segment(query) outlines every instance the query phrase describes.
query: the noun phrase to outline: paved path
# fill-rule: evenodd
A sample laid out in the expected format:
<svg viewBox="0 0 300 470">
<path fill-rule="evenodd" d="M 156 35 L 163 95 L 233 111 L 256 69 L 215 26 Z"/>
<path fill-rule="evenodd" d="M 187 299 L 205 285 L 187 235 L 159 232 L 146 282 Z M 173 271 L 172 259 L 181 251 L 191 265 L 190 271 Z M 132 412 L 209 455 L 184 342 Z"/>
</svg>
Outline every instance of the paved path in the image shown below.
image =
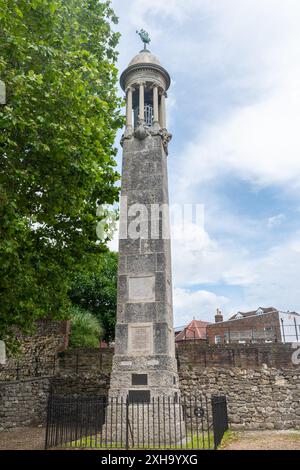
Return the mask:
<svg viewBox="0 0 300 470">
<path fill-rule="evenodd" d="M 233 440 L 224 445 L 223 450 L 300 450 L 300 431 L 246 431 L 240 432 L 233 433 Z"/>
<path fill-rule="evenodd" d="M 36 427 L 32 428 L 30 427 L 28 428 L 16 428 L 12 430 L 0 432 L 0 450 L 39 450 L 44 449 L 45 435 L 45 428 Z"/>
</svg>

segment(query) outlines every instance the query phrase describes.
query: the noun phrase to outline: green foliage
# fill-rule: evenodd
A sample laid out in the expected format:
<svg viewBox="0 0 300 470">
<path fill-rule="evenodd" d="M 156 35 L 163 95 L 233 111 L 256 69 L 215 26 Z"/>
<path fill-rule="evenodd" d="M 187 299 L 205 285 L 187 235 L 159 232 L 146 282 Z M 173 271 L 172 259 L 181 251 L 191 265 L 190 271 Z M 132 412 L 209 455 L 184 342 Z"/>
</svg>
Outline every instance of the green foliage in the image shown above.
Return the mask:
<svg viewBox="0 0 300 470">
<path fill-rule="evenodd" d="M 69 315 L 71 323 L 71 328 L 69 340 L 69 346 L 74 348 L 79 347 L 99 347 L 99 342 L 102 331 L 99 321 L 93 314 L 89 312 L 84 310 L 77 306 L 71 306 Z"/>
<path fill-rule="evenodd" d="M 116 95 L 117 71 L 115 64 L 119 34 L 112 31 L 111 24 L 118 22 L 108 1 L 84 0 L 0 0 L 0 76 L 7 86 L 7 105 L 0 108 L 0 338 L 6 337 L 14 324 L 27 332 L 35 320 L 42 317 L 63 318 L 67 313 L 69 301 L 67 294 L 70 280 L 74 272 L 96 253 L 103 251 L 103 245 L 96 243 L 96 204 L 114 203 L 118 197 L 118 189 L 115 184 L 119 177 L 115 169 L 115 153 L 114 142 L 117 130 L 123 125 L 123 119 L 120 115 L 120 100 Z"/>
<path fill-rule="evenodd" d="M 116 317 L 117 285 L 117 272 L 118 258 L 116 253 L 107 251 L 96 258 L 83 271 L 75 273 L 69 294 L 69 296 L 73 304 L 91 312 L 98 318 L 104 330 L 103 338 L 107 341 L 114 339 Z"/>
</svg>

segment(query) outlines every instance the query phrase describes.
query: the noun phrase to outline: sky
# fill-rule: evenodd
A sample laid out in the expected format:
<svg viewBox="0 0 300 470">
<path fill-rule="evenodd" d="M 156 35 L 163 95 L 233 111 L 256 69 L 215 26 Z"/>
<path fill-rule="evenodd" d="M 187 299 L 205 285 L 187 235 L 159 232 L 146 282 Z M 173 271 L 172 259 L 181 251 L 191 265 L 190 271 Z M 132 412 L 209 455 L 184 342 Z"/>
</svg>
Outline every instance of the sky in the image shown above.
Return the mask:
<svg viewBox="0 0 300 470">
<path fill-rule="evenodd" d="M 178 0 L 112 0 L 112 5 L 119 19 L 118 29 L 122 35 L 119 46 L 119 71 L 124 70 L 133 56 L 142 48 L 136 30 L 142 28 L 149 32 L 151 39 L 150 49 L 160 60 L 171 76 L 172 82 L 168 95 L 168 130 L 174 135 L 169 147 L 168 163 L 170 204 L 201 204 L 204 208 L 204 228 L 191 227 L 192 237 L 172 241 L 174 325 L 183 325 L 194 318 L 213 322 L 216 309 L 220 308 L 225 318 L 236 312 L 272 306 L 282 310 L 300 310 L 300 26 L 300 0 Z M 117 159 L 120 166 L 121 148 Z"/>
</svg>

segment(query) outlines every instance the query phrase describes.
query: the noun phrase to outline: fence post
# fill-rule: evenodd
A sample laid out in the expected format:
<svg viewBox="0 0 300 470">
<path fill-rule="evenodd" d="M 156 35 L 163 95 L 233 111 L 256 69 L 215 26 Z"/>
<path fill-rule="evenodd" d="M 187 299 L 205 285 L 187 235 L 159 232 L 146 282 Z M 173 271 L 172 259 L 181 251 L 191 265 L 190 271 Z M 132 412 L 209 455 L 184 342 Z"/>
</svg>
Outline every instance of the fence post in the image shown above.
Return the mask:
<svg viewBox="0 0 300 470">
<path fill-rule="evenodd" d="M 75 369 L 75 373 L 78 374 L 79 359 L 79 356 L 77 352 L 76 357 L 76 362 Z"/>
<path fill-rule="evenodd" d="M 52 424 L 52 406 L 53 388 L 51 383 L 49 393 L 47 407 L 46 424 L 45 443 L 45 450 L 47 450 L 49 446 L 49 437 L 50 427 Z"/>
<path fill-rule="evenodd" d="M 129 448 L 129 399 L 127 394 L 126 401 L 126 436 L 125 447 L 127 451 Z"/>
<path fill-rule="evenodd" d="M 221 396 L 215 395 L 211 397 L 212 411 L 213 424 L 214 438 L 214 448 L 216 449 L 221 442 L 224 434 L 228 429 L 227 401 L 225 396 Z"/>
</svg>

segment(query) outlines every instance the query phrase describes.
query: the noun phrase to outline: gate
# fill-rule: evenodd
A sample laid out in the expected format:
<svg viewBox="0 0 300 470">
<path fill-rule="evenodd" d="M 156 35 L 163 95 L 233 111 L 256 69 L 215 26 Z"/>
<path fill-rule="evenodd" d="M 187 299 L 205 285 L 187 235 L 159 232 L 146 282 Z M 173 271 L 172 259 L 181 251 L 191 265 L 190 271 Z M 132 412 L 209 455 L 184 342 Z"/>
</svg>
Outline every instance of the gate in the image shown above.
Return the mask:
<svg viewBox="0 0 300 470">
<path fill-rule="evenodd" d="M 211 400 L 202 396 L 177 397 L 176 401 L 168 397 L 158 397 L 147 402 L 131 401 L 129 399 L 101 397 L 65 397 L 50 395 L 48 405 L 45 448 L 74 448 L 127 449 L 216 449 L 228 427 L 226 396 L 213 396 Z"/>
</svg>

